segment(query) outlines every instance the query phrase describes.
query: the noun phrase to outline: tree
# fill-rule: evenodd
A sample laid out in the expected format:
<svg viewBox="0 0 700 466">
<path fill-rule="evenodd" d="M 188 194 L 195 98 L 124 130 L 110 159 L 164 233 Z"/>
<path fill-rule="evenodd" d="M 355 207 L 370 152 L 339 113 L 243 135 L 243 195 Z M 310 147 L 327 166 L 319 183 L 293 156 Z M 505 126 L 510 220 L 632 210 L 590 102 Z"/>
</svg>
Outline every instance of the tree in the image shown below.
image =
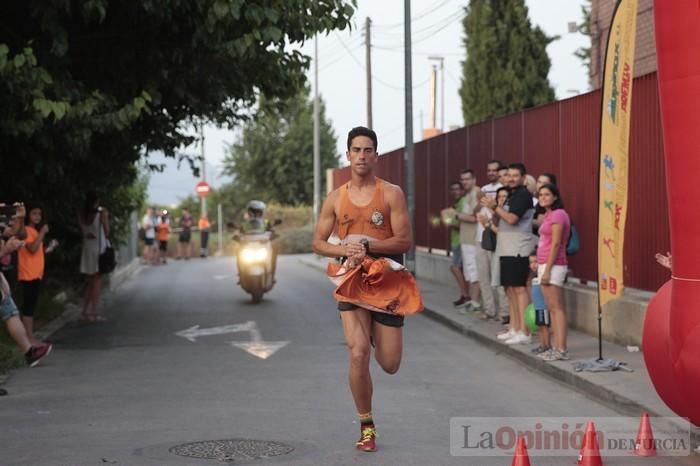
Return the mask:
<svg viewBox="0 0 700 466">
<path fill-rule="evenodd" d="M 463 65 L 463 77 L 460 92 L 465 123 L 469 124 L 549 102 L 554 99 L 554 92 L 547 79 L 551 63 L 546 51 L 547 45 L 557 38 L 548 37 L 539 27 L 533 27 L 528 17 L 528 10 L 523 0 L 470 0 L 463 23 L 465 31 L 465 44 L 467 57 Z"/>
<path fill-rule="evenodd" d="M 136 200 L 125 202 L 124 192 L 137 178 L 136 162 L 151 151 L 160 150 L 171 157 L 195 139 L 187 132 L 194 122 L 206 121 L 230 127 L 251 116 L 248 111 L 261 93 L 278 99 L 295 95 L 303 85 L 310 59 L 294 47 L 317 34 L 347 27 L 354 9 L 352 0 L 202 0 L 192 1 L 170 0 L 56 0 L 52 1 L 5 2 L 0 21 L 0 200 L 45 199 L 54 222 L 74 225 L 86 191 L 95 190 L 117 218 L 127 220 L 129 209 L 137 208 Z"/>
<path fill-rule="evenodd" d="M 233 189 L 245 200 L 259 198 L 265 201 L 274 201 L 283 205 L 310 205 L 313 201 L 313 103 L 310 99 L 308 87 L 292 98 L 281 102 L 265 97 L 261 97 L 256 118 L 245 124 L 240 137 L 230 148 L 224 162 L 224 173 L 233 177 Z M 322 173 L 329 168 L 338 167 L 338 158 L 335 151 L 337 140 L 330 123 L 325 117 L 325 107 L 321 101 L 320 110 L 320 131 L 321 165 Z"/>
</svg>

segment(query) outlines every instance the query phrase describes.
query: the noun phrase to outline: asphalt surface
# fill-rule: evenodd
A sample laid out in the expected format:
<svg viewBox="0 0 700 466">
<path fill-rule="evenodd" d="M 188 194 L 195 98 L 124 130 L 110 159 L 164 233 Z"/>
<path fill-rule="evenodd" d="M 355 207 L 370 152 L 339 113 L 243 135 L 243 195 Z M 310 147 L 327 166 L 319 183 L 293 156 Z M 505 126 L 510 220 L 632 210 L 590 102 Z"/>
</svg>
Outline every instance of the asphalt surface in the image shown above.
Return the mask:
<svg viewBox="0 0 700 466">
<path fill-rule="evenodd" d="M 108 322 L 90 325 L 69 324 L 53 336 L 54 352 L 36 368 L 16 371 L 5 386 L 10 395 L 0 398 L 0 466 L 41 465 L 193 465 L 226 464 L 226 457 L 208 460 L 176 455 L 170 450 L 181 445 L 180 453 L 197 454 L 192 442 L 237 439 L 273 441 L 291 448 L 289 453 L 272 458 L 231 461 L 227 464 L 354 465 L 511 465 L 511 457 L 455 457 L 450 455 L 450 419 L 454 417 L 616 417 L 616 413 L 420 315 L 407 320 L 404 335 L 405 350 L 401 371 L 391 377 L 372 364 L 375 392 L 374 413 L 379 435 L 379 452 L 363 453 L 353 449 L 360 430 L 347 384 L 347 355 L 329 281 L 321 274 L 290 256 L 280 258 L 278 283 L 259 305 L 250 304 L 249 298 L 236 284 L 235 260 L 228 258 L 171 262 L 168 266 L 144 268 L 103 304 Z M 699 465 L 698 457 L 666 458 L 622 457 L 605 457 L 605 465 Z M 576 456 L 531 458 L 531 465 L 574 465 Z M 258 330 L 261 341 L 274 343 L 251 345 Z M 245 351 L 246 347 L 268 358 L 264 359 Z M 263 354 L 269 349 L 279 348 L 272 355 Z"/>
</svg>

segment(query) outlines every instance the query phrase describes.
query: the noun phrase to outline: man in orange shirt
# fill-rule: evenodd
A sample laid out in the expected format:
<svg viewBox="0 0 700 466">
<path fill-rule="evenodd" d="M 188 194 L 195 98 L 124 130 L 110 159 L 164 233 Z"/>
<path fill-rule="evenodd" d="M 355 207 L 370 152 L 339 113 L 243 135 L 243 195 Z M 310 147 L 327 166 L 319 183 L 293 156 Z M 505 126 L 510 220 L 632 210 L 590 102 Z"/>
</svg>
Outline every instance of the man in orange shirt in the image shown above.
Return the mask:
<svg viewBox="0 0 700 466">
<path fill-rule="evenodd" d="M 200 257 L 206 258 L 208 254 L 208 244 L 210 229 L 210 225 L 205 212 L 200 218 L 198 222 L 198 227 L 200 231 Z"/>
<path fill-rule="evenodd" d="M 158 256 L 157 263 L 163 264 L 167 264 L 167 250 L 170 231 L 170 221 L 167 210 L 163 210 L 162 214 L 159 219 L 157 227 L 157 239 L 159 243 Z"/>
<path fill-rule="evenodd" d="M 330 257 L 346 257 L 354 262 L 362 260 L 366 254 L 387 257 L 402 263 L 403 255 L 412 245 L 412 236 L 405 198 L 401 188 L 376 177 L 373 171 L 378 158 L 376 132 L 364 127 L 356 127 L 349 132 L 347 142 L 347 157 L 351 165 L 351 181 L 329 194 L 322 208 L 313 241 L 313 248 L 316 253 Z M 361 422 L 361 437 L 356 443 L 356 448 L 369 453 L 376 450 L 376 431 L 372 416 L 372 384 L 369 367 L 372 344 L 376 342 L 375 351 L 376 360 L 385 372 L 393 374 L 398 371 L 402 354 L 402 316 L 370 311 L 345 302 L 339 302 L 338 306 L 350 359 L 349 384 Z M 328 239 L 334 231 L 342 241 L 340 245 L 328 243 Z"/>
</svg>

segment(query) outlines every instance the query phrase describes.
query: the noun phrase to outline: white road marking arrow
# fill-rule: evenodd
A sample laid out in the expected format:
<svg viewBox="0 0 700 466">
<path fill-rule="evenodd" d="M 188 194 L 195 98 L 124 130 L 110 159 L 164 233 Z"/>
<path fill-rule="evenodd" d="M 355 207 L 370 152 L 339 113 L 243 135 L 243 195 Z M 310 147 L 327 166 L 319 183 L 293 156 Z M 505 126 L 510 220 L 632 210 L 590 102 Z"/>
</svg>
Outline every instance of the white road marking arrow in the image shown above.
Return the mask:
<svg viewBox="0 0 700 466">
<path fill-rule="evenodd" d="M 242 324 L 236 324 L 202 329 L 197 325 L 175 333 L 175 335 L 185 338 L 192 342 L 196 342 L 196 337 L 217 335 L 241 332 L 250 332 L 250 341 L 247 342 L 233 341 L 229 343 L 261 359 L 266 359 L 272 356 L 275 352 L 289 344 L 289 341 L 264 341 L 255 321 L 249 321 Z"/>
<path fill-rule="evenodd" d="M 185 338 L 192 342 L 196 342 L 197 337 L 217 335 L 247 331 L 249 331 L 249 327 L 251 323 L 256 324 L 252 321 L 244 324 L 238 324 L 207 328 L 200 328 L 198 324 L 185 330 L 175 333 L 175 335 Z"/>
<path fill-rule="evenodd" d="M 251 338 L 250 342 L 238 342 L 232 341 L 231 344 L 246 351 L 251 354 L 261 359 L 266 359 L 273 355 L 275 352 L 284 347 L 290 342 L 286 341 L 263 341 L 261 334 L 255 321 L 249 321 L 248 324 Z"/>
<path fill-rule="evenodd" d="M 231 277 L 230 275 L 215 275 L 214 274 L 213 279 L 218 280 L 222 280 L 227 279 Z"/>
</svg>

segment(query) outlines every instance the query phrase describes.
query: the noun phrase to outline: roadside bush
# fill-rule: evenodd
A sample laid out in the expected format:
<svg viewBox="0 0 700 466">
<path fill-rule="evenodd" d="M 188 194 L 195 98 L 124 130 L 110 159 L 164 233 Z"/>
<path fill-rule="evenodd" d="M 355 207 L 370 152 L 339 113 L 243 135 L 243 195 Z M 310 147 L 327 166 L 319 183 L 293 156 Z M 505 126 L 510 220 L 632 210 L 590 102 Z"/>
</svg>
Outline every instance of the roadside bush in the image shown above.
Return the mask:
<svg viewBox="0 0 700 466">
<path fill-rule="evenodd" d="M 312 252 L 311 246 L 313 234 L 313 230 L 312 225 L 308 224 L 304 226 L 285 230 L 275 242 L 275 246 L 279 254 L 295 254 L 308 253 Z"/>
</svg>

